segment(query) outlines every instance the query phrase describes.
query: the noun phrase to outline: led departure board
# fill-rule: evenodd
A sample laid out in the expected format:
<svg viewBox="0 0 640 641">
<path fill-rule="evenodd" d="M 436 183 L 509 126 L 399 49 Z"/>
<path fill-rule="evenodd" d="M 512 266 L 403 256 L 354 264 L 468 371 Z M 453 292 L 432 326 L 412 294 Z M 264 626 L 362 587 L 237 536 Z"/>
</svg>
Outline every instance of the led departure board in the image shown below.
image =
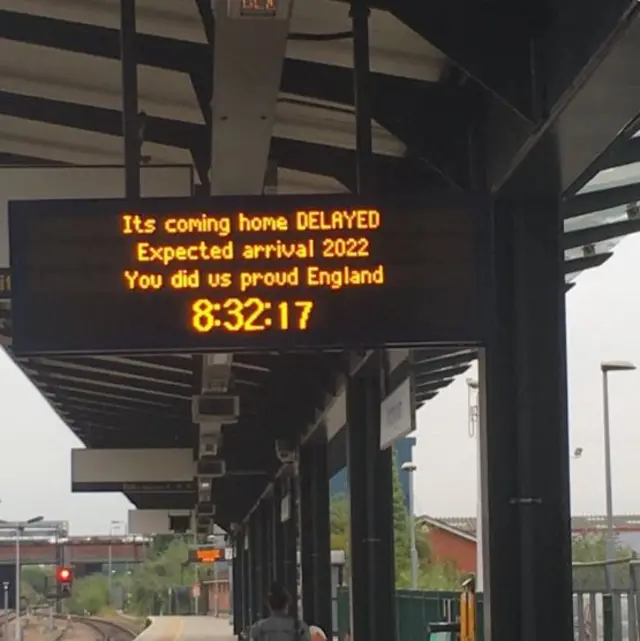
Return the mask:
<svg viewBox="0 0 640 641">
<path fill-rule="evenodd" d="M 224 552 L 222 549 L 208 546 L 202 546 L 189 551 L 189 560 L 193 563 L 213 563 L 224 559 Z"/>
<path fill-rule="evenodd" d="M 12 269 L 13 350 L 18 354 L 139 352 L 365 347 L 445 342 L 475 342 L 480 340 L 479 218 L 468 205 L 455 200 L 427 203 L 393 200 L 361 200 L 349 195 L 218 197 L 206 199 L 145 199 L 132 204 L 122 200 L 17 201 L 9 204 Z"/>
</svg>

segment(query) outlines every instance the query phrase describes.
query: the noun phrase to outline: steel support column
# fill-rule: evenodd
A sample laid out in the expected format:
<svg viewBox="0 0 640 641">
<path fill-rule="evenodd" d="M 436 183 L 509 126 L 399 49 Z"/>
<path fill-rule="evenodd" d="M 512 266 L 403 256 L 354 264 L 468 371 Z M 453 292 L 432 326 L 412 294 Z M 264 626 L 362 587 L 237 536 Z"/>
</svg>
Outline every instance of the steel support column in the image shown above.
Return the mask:
<svg viewBox="0 0 640 641">
<path fill-rule="evenodd" d="M 284 572 L 284 586 L 291 596 L 292 600 L 290 607 L 290 614 L 297 617 L 298 611 L 298 574 L 297 561 L 298 539 L 297 496 L 297 482 L 293 474 L 283 482 L 283 496 L 288 506 L 285 515 L 286 519 L 283 524 Z"/>
<path fill-rule="evenodd" d="M 333 618 L 331 550 L 330 501 L 330 481 L 328 467 L 328 443 L 326 429 L 317 431 L 317 441 L 313 443 L 313 466 L 314 476 L 313 480 L 314 494 L 314 531 L 315 542 L 314 573 L 316 581 L 315 604 L 315 624 L 322 628 L 329 638 L 332 634 Z"/>
<path fill-rule="evenodd" d="M 273 496 L 271 495 L 263 500 L 262 510 L 263 518 L 263 526 L 262 539 L 263 549 L 262 553 L 263 563 L 262 588 L 263 610 L 266 610 L 266 598 L 270 589 L 270 585 L 273 580 L 274 568 L 273 541 L 273 520 L 274 516 L 273 505 Z"/>
<path fill-rule="evenodd" d="M 244 614 L 243 593 L 243 562 L 244 550 L 242 536 L 236 534 L 233 538 L 233 543 L 234 557 L 232 563 L 232 593 L 233 631 L 235 636 L 239 635 L 244 628 L 244 623 L 243 618 Z"/>
<path fill-rule="evenodd" d="M 313 478 L 314 474 L 313 467 L 313 452 L 310 444 L 303 444 L 300 449 L 299 483 L 300 497 L 300 559 L 302 602 L 302 616 L 307 623 L 316 623 L 315 603 L 317 586 L 315 582 L 315 556 L 314 515 Z"/>
<path fill-rule="evenodd" d="M 273 530 L 272 534 L 273 556 L 274 561 L 273 566 L 272 581 L 276 581 L 283 585 L 285 581 L 285 560 L 284 537 L 284 525 L 282 519 L 282 482 L 279 478 L 274 481 L 273 516 L 272 526 Z"/>
<path fill-rule="evenodd" d="M 392 470 L 393 461 L 391 448 L 380 452 L 380 408 L 384 378 L 382 352 L 379 352 L 347 382 L 347 454 L 350 492 L 351 614 L 351 638 L 357 641 L 394 641 L 396 632 L 395 581 Z M 373 191 L 375 178 L 372 172 L 372 141 L 370 95 L 369 0 L 350 0 L 353 37 L 354 73 L 354 99 L 356 118 L 356 183 L 358 195 L 366 195 Z"/>
<path fill-rule="evenodd" d="M 392 448 L 380 451 L 381 364 L 378 358 L 374 358 L 347 382 L 348 463 L 350 498 L 351 610 L 351 638 L 357 641 L 394 641 L 396 630 L 394 540 L 392 474 L 393 457 Z"/>
<path fill-rule="evenodd" d="M 562 238 L 563 219 L 554 196 L 497 202 L 492 213 L 493 232 L 492 301 L 494 308 L 485 358 L 481 359 L 480 373 L 486 383 L 485 399 L 485 429 L 481 431 L 485 610 L 485 640 L 516 639 L 523 641 L 567 641 L 573 634 L 566 370 L 566 328 Z"/>
<path fill-rule="evenodd" d="M 240 540 L 242 551 L 242 588 L 241 601 L 242 613 L 243 631 L 248 629 L 251 623 L 250 612 L 250 595 L 251 591 L 250 584 L 251 577 L 250 568 L 249 539 L 249 533 L 248 524 L 245 524 L 242 530 L 242 534 Z"/>
<path fill-rule="evenodd" d="M 140 197 L 140 160 L 141 138 L 139 129 L 137 64 L 135 43 L 136 37 L 136 13 L 135 0 L 120 0 L 121 20 L 121 61 L 123 104 L 123 128 L 125 179 L 125 193 L 127 198 L 136 199 Z"/>
<path fill-rule="evenodd" d="M 249 518 L 249 571 L 250 575 L 249 596 L 249 624 L 251 625 L 257 621 L 261 612 L 259 601 L 259 558 L 260 550 L 259 526 L 255 513 Z"/>
<path fill-rule="evenodd" d="M 303 615 L 306 622 L 316 624 L 329 634 L 332 624 L 331 567 L 329 484 L 327 462 L 328 446 L 325 430 L 318 430 L 312 440 L 306 442 L 301 449 L 300 471 L 301 479 L 301 554 Z"/>
</svg>

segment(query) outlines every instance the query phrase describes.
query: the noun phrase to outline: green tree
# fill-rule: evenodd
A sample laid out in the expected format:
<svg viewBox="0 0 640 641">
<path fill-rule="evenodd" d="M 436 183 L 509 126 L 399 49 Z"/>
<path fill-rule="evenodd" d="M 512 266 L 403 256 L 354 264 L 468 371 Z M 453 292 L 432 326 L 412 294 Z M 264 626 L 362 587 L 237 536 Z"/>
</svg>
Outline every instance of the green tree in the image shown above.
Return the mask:
<svg viewBox="0 0 640 641">
<path fill-rule="evenodd" d="M 54 569 L 49 566 L 23 566 L 21 573 L 23 596 L 27 597 L 29 603 L 36 604 L 45 600 L 46 596 L 55 586 L 54 573 Z"/>
<path fill-rule="evenodd" d="M 109 599 L 107 577 L 101 574 L 94 574 L 89 576 L 74 580 L 72 596 L 69 600 L 68 607 L 70 613 L 81 615 L 88 613 L 93 616 L 99 614 L 107 607 Z"/>
<path fill-rule="evenodd" d="M 580 590 L 602 591 L 607 588 L 606 535 L 603 531 L 598 533 L 575 536 L 572 541 L 573 579 L 574 588 Z M 631 585 L 630 569 L 628 561 L 636 556 L 632 548 L 622 545 L 617 537 L 615 543 L 615 555 L 616 563 L 611 564 L 611 573 L 615 588 L 624 589 L 630 589 Z"/>
<path fill-rule="evenodd" d="M 349 509 L 349 500 L 347 494 L 341 493 L 331 497 L 330 508 L 331 547 L 334 550 L 348 550 L 349 532 L 349 522 L 350 518 Z"/>
<path fill-rule="evenodd" d="M 594 534 L 578 535 L 573 537 L 572 544 L 572 558 L 574 562 L 582 563 L 604 561 L 606 558 L 606 533 L 596 533 Z M 616 536 L 615 545 L 615 556 L 619 559 L 628 558 L 634 555 L 633 550 L 629 547 L 621 544 Z"/>
<path fill-rule="evenodd" d="M 410 567 L 410 549 L 411 527 L 411 517 L 407 509 L 404 493 L 400 479 L 399 466 L 396 452 L 394 449 L 393 456 L 393 468 L 392 472 L 393 494 L 394 541 L 395 551 L 396 579 L 400 578 Z"/>
</svg>

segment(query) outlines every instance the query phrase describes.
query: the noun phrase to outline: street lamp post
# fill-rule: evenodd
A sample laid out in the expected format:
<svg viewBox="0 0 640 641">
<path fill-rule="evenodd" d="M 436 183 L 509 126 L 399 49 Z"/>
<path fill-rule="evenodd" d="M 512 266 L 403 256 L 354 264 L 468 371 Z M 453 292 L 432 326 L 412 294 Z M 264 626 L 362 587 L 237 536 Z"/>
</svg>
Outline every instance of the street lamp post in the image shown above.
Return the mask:
<svg viewBox="0 0 640 641">
<path fill-rule="evenodd" d="M 9 581 L 4 581 L 2 585 L 3 586 L 4 600 L 4 620 L 5 618 L 4 626 L 5 630 L 4 634 L 4 638 L 8 640 L 9 632 L 9 591 Z"/>
<path fill-rule="evenodd" d="M 416 543 L 416 532 L 414 496 L 414 476 L 417 466 L 412 462 L 405 462 L 400 468 L 408 473 L 409 504 L 410 520 L 410 546 L 411 568 L 411 583 L 412 589 L 417 590 L 418 586 L 418 557 Z"/>
<path fill-rule="evenodd" d="M 609 361 L 601 363 L 602 381 L 603 407 L 604 452 L 605 464 L 606 515 L 607 523 L 605 553 L 607 582 L 609 591 L 613 588 L 613 581 L 611 563 L 615 558 L 615 547 L 613 513 L 612 475 L 611 464 L 610 423 L 608 377 L 609 372 L 622 371 L 631 371 L 636 369 L 635 365 L 627 361 Z"/>
<path fill-rule="evenodd" d="M 21 620 L 21 587 L 20 583 L 21 577 L 21 553 L 20 546 L 21 538 L 26 528 L 30 526 L 42 522 L 44 517 L 38 516 L 22 522 L 16 523 L 14 528 L 16 533 L 15 560 L 16 567 L 15 582 L 16 615 L 15 626 L 15 641 L 21 641 L 22 637 Z"/>
<path fill-rule="evenodd" d="M 115 528 L 125 525 L 123 521 L 112 520 L 110 523 L 109 535 L 108 556 L 108 602 L 111 606 L 112 598 L 112 586 L 113 566 L 112 543 L 112 537 L 113 537 Z"/>
</svg>

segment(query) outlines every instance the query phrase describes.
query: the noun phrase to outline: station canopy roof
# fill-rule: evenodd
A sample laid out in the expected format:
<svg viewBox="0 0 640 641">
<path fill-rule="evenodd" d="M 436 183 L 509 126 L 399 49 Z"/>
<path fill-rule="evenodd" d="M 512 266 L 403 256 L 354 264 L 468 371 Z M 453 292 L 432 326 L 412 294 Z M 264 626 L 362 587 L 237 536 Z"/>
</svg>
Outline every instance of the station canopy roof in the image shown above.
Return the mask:
<svg viewBox="0 0 640 641">
<path fill-rule="evenodd" d="M 119 1 L 115 0 L 0 0 L 0 165 L 117 165 L 123 163 Z M 352 80 L 352 45 L 348 3 L 325 0 L 295 0 L 270 145 L 270 188 L 278 193 L 321 193 L 353 191 L 355 187 L 355 131 Z M 186 354 L 159 356 L 113 356 L 18 359 L 18 364 L 65 422 L 89 448 L 192 447 L 198 430 L 191 422 L 191 398 L 199 376 L 197 359 Z M 443 182 L 443 172 L 426 152 L 432 132 L 429 112 L 460 118 L 469 86 L 485 91 L 472 72 L 463 72 L 430 41 L 429 18 L 411 9 L 411 0 L 397 0 L 385 8 L 374 8 L 371 17 L 371 102 L 373 122 L 373 162 L 381 188 L 389 191 L 427 188 Z M 207 182 L 212 124 L 206 113 L 207 96 L 212 92 L 211 44 L 214 24 L 209 1 L 137 0 L 139 109 L 146 114 L 142 155 L 146 164 L 193 166 L 196 182 Z M 233 362 L 234 381 L 242 400 L 242 421 L 225 436 L 224 455 L 232 467 L 263 470 L 277 465 L 264 422 L 310 423 L 336 384 L 336 376 L 344 370 L 345 354 L 285 354 L 273 353 L 235 355 Z M 605 263 L 622 236 L 640 230 L 640 139 L 631 126 L 565 192 L 566 283 L 570 288 L 580 273 Z M 411 354 L 417 373 L 417 402 L 426 403 L 468 368 L 475 357 L 474 350 L 422 349 Z M 264 477 L 248 475 L 229 477 L 220 483 L 218 517 L 224 526 L 241 517 L 264 486 Z M 130 499 L 141 508 L 166 507 L 167 496 L 131 495 Z M 3 308 L 0 333 L 10 337 L 10 308 Z M 172 507 L 193 507 L 194 497 L 175 496 Z"/>
</svg>

